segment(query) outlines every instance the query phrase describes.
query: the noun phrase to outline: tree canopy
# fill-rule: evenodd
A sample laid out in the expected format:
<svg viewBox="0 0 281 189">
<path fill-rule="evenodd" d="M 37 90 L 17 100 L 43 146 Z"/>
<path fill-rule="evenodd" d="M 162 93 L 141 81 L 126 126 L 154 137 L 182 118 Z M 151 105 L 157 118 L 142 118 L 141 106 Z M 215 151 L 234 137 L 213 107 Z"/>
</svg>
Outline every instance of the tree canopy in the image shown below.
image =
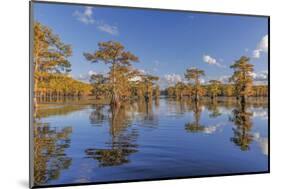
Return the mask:
<svg viewBox="0 0 281 189">
<path fill-rule="evenodd" d="M 237 96 L 244 98 L 252 94 L 253 78 L 253 65 L 249 63 L 250 59 L 250 58 L 243 56 L 238 60 L 236 60 L 234 64 L 229 67 L 235 70 L 229 81 L 234 83 L 235 87 L 235 92 Z"/>
<path fill-rule="evenodd" d="M 186 70 L 185 74 L 185 78 L 189 81 L 194 81 L 193 87 L 194 93 L 193 95 L 195 100 L 198 100 L 200 95 L 201 96 L 202 96 L 204 92 L 203 88 L 201 86 L 200 81 L 200 77 L 205 75 L 205 72 L 202 70 L 195 68 L 190 68 Z"/>
<path fill-rule="evenodd" d="M 89 61 L 93 63 L 97 63 L 102 62 L 106 64 L 110 64 L 110 71 L 108 75 L 110 83 L 109 88 L 111 92 L 111 104 L 119 106 L 121 97 L 124 93 L 128 93 L 127 88 L 128 84 L 128 80 L 127 76 L 130 75 L 130 67 L 132 62 L 138 62 L 139 60 L 137 56 L 128 51 L 125 51 L 125 47 L 121 43 L 113 41 L 108 41 L 106 42 L 102 42 L 98 43 L 98 48 L 95 52 L 91 53 L 84 53 L 85 58 Z"/>
</svg>

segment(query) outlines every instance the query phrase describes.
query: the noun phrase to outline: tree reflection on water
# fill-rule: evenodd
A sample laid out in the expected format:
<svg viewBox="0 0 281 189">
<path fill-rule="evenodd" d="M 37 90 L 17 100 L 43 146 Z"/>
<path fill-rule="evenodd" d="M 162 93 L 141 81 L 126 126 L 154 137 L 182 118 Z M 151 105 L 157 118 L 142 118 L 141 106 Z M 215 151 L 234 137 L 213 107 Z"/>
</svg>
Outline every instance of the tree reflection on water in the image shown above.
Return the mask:
<svg viewBox="0 0 281 189">
<path fill-rule="evenodd" d="M 232 121 L 233 122 L 235 126 L 233 129 L 234 135 L 231 139 L 232 142 L 238 146 L 239 146 L 242 151 L 245 151 L 250 149 L 250 144 L 252 143 L 253 139 L 253 135 L 251 132 L 252 126 L 252 122 L 251 118 L 253 114 L 252 113 L 247 111 L 247 105 L 242 103 L 239 103 L 237 108 L 235 108 L 232 112 L 232 117 L 230 117 L 230 121 Z"/>
<path fill-rule="evenodd" d="M 161 130 L 161 120 L 162 116 L 172 116 L 178 121 L 171 123 L 182 124 L 180 132 L 185 131 L 189 133 L 188 136 L 193 135 L 197 135 L 196 140 L 205 140 L 200 135 L 213 134 L 222 130 L 224 124 L 233 126 L 232 131 L 228 132 L 227 141 L 235 144 L 234 149 L 237 145 L 241 151 L 250 150 L 250 146 L 253 141 L 257 141 L 263 151 L 263 154 L 267 154 L 267 136 L 262 133 L 252 133 L 252 117 L 263 115 L 266 119 L 267 115 L 265 101 L 254 100 L 246 104 L 239 103 L 235 100 L 227 99 L 210 100 L 202 99 L 195 102 L 189 99 L 182 98 L 178 100 L 170 99 L 160 99 L 151 99 L 147 101 L 141 100 L 130 101 L 122 103 L 119 107 L 113 107 L 103 104 L 83 105 L 54 106 L 44 107 L 36 111 L 37 118 L 34 128 L 34 178 L 36 185 L 43 185 L 55 180 L 60 181 L 62 171 L 68 169 L 75 162 L 72 162 L 72 154 L 66 154 L 66 149 L 70 148 L 70 139 L 75 139 L 74 132 L 72 135 L 72 127 L 54 127 L 53 122 L 48 123 L 45 118 L 56 116 L 71 116 L 74 111 L 86 113 L 91 125 L 96 126 L 102 126 L 101 130 L 108 129 L 100 138 L 102 141 L 101 147 L 96 143 L 88 145 L 88 141 L 84 144 L 81 156 L 88 159 L 93 159 L 93 165 L 97 164 L 100 167 L 121 166 L 129 163 L 133 164 L 135 160 L 133 155 L 141 150 L 140 145 L 143 139 L 139 136 L 143 129 L 148 132 L 151 130 L 157 132 L 157 129 Z M 193 117 L 185 123 L 186 116 L 188 118 L 190 113 Z M 173 127 L 168 129 L 178 129 Z M 90 130 L 95 128 L 88 127 Z M 169 137 L 168 132 L 165 136 Z M 87 137 L 96 136 L 95 134 Z"/>
<path fill-rule="evenodd" d="M 202 106 L 201 102 L 197 101 L 195 102 L 190 102 L 189 105 L 190 108 L 193 113 L 194 121 L 190 122 L 185 124 L 185 129 L 188 133 L 189 132 L 193 133 L 200 132 L 204 131 L 205 127 L 204 125 L 200 124 L 200 119 L 202 110 Z"/>
<path fill-rule="evenodd" d="M 65 127 L 61 129 L 54 127 L 50 127 L 48 123 L 39 123 L 41 122 L 35 124 L 34 133 L 34 181 L 36 185 L 45 184 L 51 180 L 55 180 L 60 177 L 60 173 L 63 169 L 67 169 L 71 166 L 72 158 L 67 156 L 65 150 L 70 147 L 70 135 L 72 132 L 72 127 Z"/>
<path fill-rule="evenodd" d="M 211 100 L 208 104 L 207 102 L 207 107 L 210 112 L 209 117 L 211 118 L 215 118 L 221 116 L 221 113 L 218 107 L 218 103 L 216 99 Z"/>
<path fill-rule="evenodd" d="M 119 107 L 111 107 L 110 112 L 111 110 L 111 115 L 109 118 L 110 128 L 110 132 L 111 140 L 107 142 L 108 147 L 100 149 L 101 148 L 89 148 L 85 150 L 86 158 L 92 158 L 98 161 L 100 166 L 104 167 L 107 166 L 116 166 L 124 164 L 129 162 L 128 156 L 133 153 L 137 152 L 136 139 L 138 135 L 136 130 L 131 130 L 129 131 L 125 129 L 130 126 L 131 122 L 130 116 L 127 112 L 128 108 L 129 108 L 128 104 L 123 104 Z"/>
<path fill-rule="evenodd" d="M 91 124 L 96 125 L 102 126 L 103 123 L 107 118 L 106 114 L 104 113 L 105 105 L 93 105 L 92 107 L 93 111 L 91 113 L 89 117 L 90 119 Z"/>
</svg>

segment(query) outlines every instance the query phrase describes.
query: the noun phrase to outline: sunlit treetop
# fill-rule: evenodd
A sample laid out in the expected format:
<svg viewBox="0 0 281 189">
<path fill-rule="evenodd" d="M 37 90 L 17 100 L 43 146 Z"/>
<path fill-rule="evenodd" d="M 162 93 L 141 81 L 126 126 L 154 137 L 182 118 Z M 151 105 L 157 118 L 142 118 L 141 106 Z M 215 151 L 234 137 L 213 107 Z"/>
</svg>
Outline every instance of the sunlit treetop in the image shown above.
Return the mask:
<svg viewBox="0 0 281 189">
<path fill-rule="evenodd" d="M 94 63 L 102 61 L 103 62 L 106 64 L 110 64 L 125 65 L 130 66 L 132 62 L 138 62 L 139 60 L 139 58 L 130 52 L 125 50 L 124 46 L 121 43 L 113 41 L 109 41 L 107 42 L 102 42 L 98 43 L 98 50 L 93 53 L 84 53 L 85 58 L 89 61 L 93 62 Z"/>
<path fill-rule="evenodd" d="M 54 72 L 58 73 L 65 72 L 70 72 L 71 70 L 71 65 L 68 59 L 72 54 L 72 50 L 71 45 L 67 44 L 65 44 L 61 41 L 59 36 L 53 33 L 53 32 L 49 27 L 45 26 L 38 22 L 34 22 L 34 35 L 33 46 L 34 44 L 33 53 L 34 63 L 35 67 L 35 71 L 48 72 Z"/>
<path fill-rule="evenodd" d="M 195 81 L 199 80 L 200 75 L 201 76 L 204 76 L 205 74 L 206 73 L 202 70 L 195 68 L 191 68 L 187 69 L 185 73 L 185 77 L 189 80 L 193 80 L 194 79 Z"/>
</svg>

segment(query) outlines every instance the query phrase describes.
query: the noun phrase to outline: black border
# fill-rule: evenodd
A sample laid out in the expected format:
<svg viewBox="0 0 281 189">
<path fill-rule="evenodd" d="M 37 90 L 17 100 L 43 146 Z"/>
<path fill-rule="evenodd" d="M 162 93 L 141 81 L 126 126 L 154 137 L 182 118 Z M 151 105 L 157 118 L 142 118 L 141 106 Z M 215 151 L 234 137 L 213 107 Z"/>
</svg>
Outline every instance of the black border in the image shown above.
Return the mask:
<svg viewBox="0 0 281 189">
<path fill-rule="evenodd" d="M 270 173 L 270 16 L 268 15 L 243 14 L 233 13 L 214 12 L 200 11 L 185 10 L 156 8 L 138 7 L 131 6 L 109 5 L 94 4 L 84 3 L 74 3 L 64 2 L 32 0 L 29 3 L 29 62 L 30 66 L 29 73 L 29 126 L 29 182 L 29 188 L 41 188 L 58 187 L 79 186 L 92 185 L 105 184 L 122 183 L 126 183 L 146 181 L 152 181 L 173 180 L 177 179 L 200 178 L 218 177 L 229 176 L 249 175 L 258 174 L 263 174 Z M 61 184 L 35 186 L 33 184 L 33 161 L 32 163 L 33 158 L 32 154 L 33 154 L 32 129 L 33 128 L 32 121 L 33 110 L 32 106 L 33 104 L 32 100 L 33 86 L 31 82 L 33 73 L 32 66 L 32 54 L 33 24 L 33 14 L 32 5 L 33 3 L 54 4 L 60 4 L 82 6 L 95 6 L 99 7 L 120 8 L 132 9 L 149 10 L 168 11 L 196 13 L 207 14 L 219 15 L 234 16 L 262 17 L 268 19 L 268 46 L 269 44 L 268 53 L 268 171 L 254 172 L 231 173 L 223 174 L 205 175 L 174 177 L 159 178 L 143 179 L 122 180 L 118 181 L 98 182 L 77 183 Z"/>
</svg>

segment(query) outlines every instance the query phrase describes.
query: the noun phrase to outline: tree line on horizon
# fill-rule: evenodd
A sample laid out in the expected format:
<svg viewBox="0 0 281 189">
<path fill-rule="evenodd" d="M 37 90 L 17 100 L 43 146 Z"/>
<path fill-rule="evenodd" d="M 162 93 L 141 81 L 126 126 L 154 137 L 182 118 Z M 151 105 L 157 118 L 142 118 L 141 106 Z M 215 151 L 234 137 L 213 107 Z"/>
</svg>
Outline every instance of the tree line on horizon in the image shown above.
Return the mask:
<svg viewBox="0 0 281 189">
<path fill-rule="evenodd" d="M 167 88 L 166 91 L 167 95 L 171 97 L 175 97 L 179 100 L 185 96 L 192 97 L 196 101 L 202 96 L 206 96 L 214 99 L 219 96 L 228 97 L 235 97 L 242 100 L 244 102 L 247 97 L 268 97 L 268 85 L 254 85 L 253 78 L 253 67 L 255 66 L 249 63 L 250 59 L 243 55 L 240 59 L 235 61 L 233 65 L 229 67 L 234 70 L 233 75 L 229 79 L 229 83 L 223 83 L 218 80 L 212 80 L 208 81 L 208 84 L 201 84 L 200 77 L 205 76 L 205 71 L 195 68 L 187 69 L 184 75 L 188 82 L 188 83 L 179 82 L 174 85 Z"/>
<path fill-rule="evenodd" d="M 36 98 L 49 97 L 86 96 L 92 95 L 97 99 L 110 99 L 110 105 L 119 106 L 122 101 L 130 99 L 142 99 L 149 100 L 153 98 L 157 98 L 160 94 L 160 88 L 157 83 L 159 77 L 141 72 L 132 66 L 133 63 L 139 62 L 139 58 L 128 50 L 120 43 L 115 41 L 99 42 L 98 49 L 93 52 L 87 52 L 83 53 L 84 58 L 92 63 L 103 63 L 109 66 L 109 71 L 106 75 L 100 74 L 95 74 L 91 75 L 89 83 L 83 82 L 75 79 L 70 76 L 71 68 L 71 64 L 68 59 L 72 54 L 72 47 L 68 44 L 63 43 L 58 35 L 54 34 L 50 28 L 38 22 L 34 22 L 34 29 L 33 54 L 34 72 L 34 95 L 35 107 L 37 104 Z M 206 84 L 202 85 L 200 78 L 205 75 L 205 71 L 195 68 L 186 69 L 184 75 L 188 83 L 179 82 L 165 89 L 163 94 L 180 99 L 187 97 L 191 98 L 197 101 L 204 95 L 213 99 L 220 96 L 229 97 L 235 97 L 244 102 L 248 96 L 265 97 L 269 94 L 267 85 L 253 85 L 253 65 L 249 63 L 250 59 L 248 57 L 242 56 L 239 60 L 235 61 L 230 67 L 233 71 L 233 75 L 229 78 L 229 83 L 223 83 L 218 80 L 211 80 Z"/>
<path fill-rule="evenodd" d="M 218 97 L 237 97 L 237 94 L 235 90 L 235 85 L 231 83 L 222 83 L 221 81 L 217 80 L 211 80 L 206 84 L 202 84 L 200 89 L 199 94 L 204 97 L 209 97 L 212 99 L 214 99 Z M 164 91 L 164 94 L 172 98 L 181 99 L 187 97 L 192 97 L 193 93 L 194 93 L 192 85 L 193 84 L 181 82 L 178 82 L 172 86 L 167 87 Z M 268 86 L 266 85 L 254 85 L 253 84 L 251 94 L 250 92 L 249 97 L 267 97 L 268 95 Z"/>
</svg>

